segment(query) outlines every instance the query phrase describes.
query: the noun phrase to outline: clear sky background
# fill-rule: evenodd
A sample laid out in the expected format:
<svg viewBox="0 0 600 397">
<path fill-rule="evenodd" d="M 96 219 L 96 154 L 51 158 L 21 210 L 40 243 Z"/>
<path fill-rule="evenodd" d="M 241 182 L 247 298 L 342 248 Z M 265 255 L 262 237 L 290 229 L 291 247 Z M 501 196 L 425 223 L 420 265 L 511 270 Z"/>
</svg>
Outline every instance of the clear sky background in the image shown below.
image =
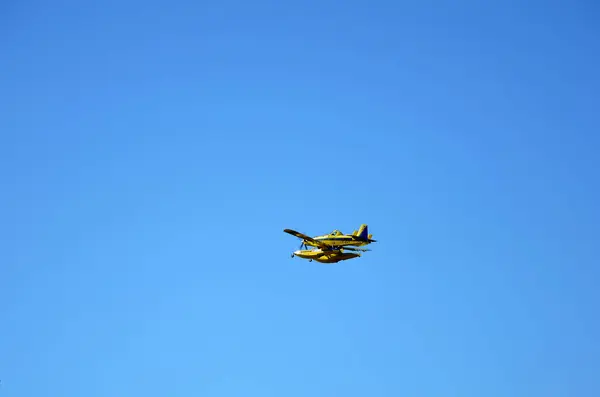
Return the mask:
<svg viewBox="0 0 600 397">
<path fill-rule="evenodd" d="M 579 397 L 600 395 L 599 239 L 600 11 L 593 1 L 515 2 L 393 1 L 111 1 L 92 3 L 73 1 L 4 1 L 0 7 L 0 222 L 0 397 L 191 396 L 344 396 Z M 330 266 L 289 257 L 301 242 L 281 231 L 289 227 L 314 236 L 336 229 L 351 232 L 364 222 L 378 241 L 364 257 Z"/>
</svg>

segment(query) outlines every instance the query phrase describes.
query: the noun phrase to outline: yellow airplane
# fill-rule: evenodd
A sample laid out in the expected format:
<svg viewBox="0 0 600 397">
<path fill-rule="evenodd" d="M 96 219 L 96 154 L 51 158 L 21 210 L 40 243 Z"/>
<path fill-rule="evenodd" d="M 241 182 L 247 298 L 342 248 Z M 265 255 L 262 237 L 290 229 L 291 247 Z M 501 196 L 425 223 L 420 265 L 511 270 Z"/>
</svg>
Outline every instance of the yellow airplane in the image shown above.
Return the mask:
<svg viewBox="0 0 600 397">
<path fill-rule="evenodd" d="M 351 235 L 345 235 L 338 230 L 334 230 L 331 234 L 314 237 L 311 237 L 290 229 L 284 229 L 284 232 L 295 236 L 302 239 L 300 249 L 291 254 L 292 257 L 297 256 L 304 259 L 315 260 L 322 263 L 336 263 L 340 261 L 355 258 L 362 255 L 358 253 L 343 252 L 345 251 L 364 252 L 370 250 L 357 248 L 351 248 L 348 246 L 361 246 L 369 244 L 377 241 L 372 239 L 372 235 L 368 233 L 368 226 L 364 224 Z M 308 246 L 316 247 L 316 249 L 301 249 L 308 248 Z"/>
</svg>

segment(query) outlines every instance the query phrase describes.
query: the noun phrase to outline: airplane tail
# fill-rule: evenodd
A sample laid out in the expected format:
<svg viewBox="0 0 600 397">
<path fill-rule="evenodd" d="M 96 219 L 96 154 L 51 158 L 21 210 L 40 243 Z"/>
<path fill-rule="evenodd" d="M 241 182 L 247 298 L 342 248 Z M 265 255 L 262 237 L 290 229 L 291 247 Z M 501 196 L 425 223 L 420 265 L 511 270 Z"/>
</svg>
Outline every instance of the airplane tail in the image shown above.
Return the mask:
<svg viewBox="0 0 600 397">
<path fill-rule="evenodd" d="M 369 226 L 368 226 L 364 224 L 359 226 L 361 227 L 359 228 L 353 232 L 352 231 L 352 236 L 353 236 L 360 240 L 368 241 L 369 243 L 373 243 L 377 241 L 378 240 L 373 240 L 373 235 L 369 233 Z"/>
<path fill-rule="evenodd" d="M 369 234 L 368 229 L 368 225 L 364 224 L 362 224 L 359 229 L 358 231 L 354 231 L 353 236 L 355 236 L 362 240 L 365 240 L 371 242 L 375 242 L 375 240 L 372 240 L 372 234 Z"/>
<path fill-rule="evenodd" d="M 359 238 L 363 239 L 367 239 L 368 237 L 368 227 L 366 224 L 362 224 L 359 229 L 357 235 Z"/>
</svg>

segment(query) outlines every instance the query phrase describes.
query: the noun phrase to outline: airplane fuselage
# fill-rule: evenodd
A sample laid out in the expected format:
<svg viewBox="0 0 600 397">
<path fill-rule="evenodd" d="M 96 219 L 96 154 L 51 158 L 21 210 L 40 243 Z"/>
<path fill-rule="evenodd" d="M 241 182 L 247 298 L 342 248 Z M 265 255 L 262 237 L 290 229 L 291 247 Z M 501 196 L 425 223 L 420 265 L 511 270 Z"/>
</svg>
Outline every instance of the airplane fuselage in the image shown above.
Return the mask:
<svg viewBox="0 0 600 397">
<path fill-rule="evenodd" d="M 356 247 L 367 245 L 370 243 L 364 240 L 354 238 L 351 236 L 337 236 L 325 235 L 314 237 L 313 239 L 333 247 L 352 246 L 358 246 Z M 306 245 L 317 247 L 319 245 L 309 241 L 305 241 Z"/>
</svg>

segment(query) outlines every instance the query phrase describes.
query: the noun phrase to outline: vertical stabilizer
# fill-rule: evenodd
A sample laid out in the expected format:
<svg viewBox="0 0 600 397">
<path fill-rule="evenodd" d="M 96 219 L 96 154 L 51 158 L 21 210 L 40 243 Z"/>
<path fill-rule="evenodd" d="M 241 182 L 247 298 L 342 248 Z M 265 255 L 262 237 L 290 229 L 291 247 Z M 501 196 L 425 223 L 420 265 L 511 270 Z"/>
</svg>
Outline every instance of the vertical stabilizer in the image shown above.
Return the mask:
<svg viewBox="0 0 600 397">
<path fill-rule="evenodd" d="M 365 240 L 369 239 L 368 227 L 366 224 L 362 224 L 359 229 L 358 232 L 358 237 Z"/>
</svg>

